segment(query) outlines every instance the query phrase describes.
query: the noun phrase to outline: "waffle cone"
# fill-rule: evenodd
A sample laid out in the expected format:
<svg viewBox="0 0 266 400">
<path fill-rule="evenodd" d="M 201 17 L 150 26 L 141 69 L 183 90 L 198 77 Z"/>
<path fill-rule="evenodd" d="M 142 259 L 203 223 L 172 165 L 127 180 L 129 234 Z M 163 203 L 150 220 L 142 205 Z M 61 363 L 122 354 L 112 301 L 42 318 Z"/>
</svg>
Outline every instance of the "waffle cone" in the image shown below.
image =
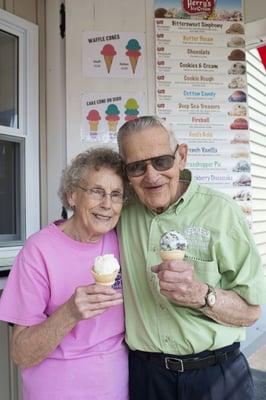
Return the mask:
<svg viewBox="0 0 266 400">
<path fill-rule="evenodd" d="M 114 284 L 116 277 L 118 273 L 118 271 L 116 271 L 110 274 L 101 274 L 101 275 L 97 273 L 92 269 L 92 271 L 91 271 L 96 283 L 100 285 L 109 286 L 110 286 L 113 284 Z"/>
<path fill-rule="evenodd" d="M 110 73 L 111 68 L 114 56 L 110 55 L 112 56 L 104 56 L 105 64 L 106 64 L 107 72 Z"/>
<path fill-rule="evenodd" d="M 130 56 L 129 58 L 133 74 L 134 72 L 135 74 L 137 64 L 138 62 L 138 56 L 136 57 Z"/>
<path fill-rule="evenodd" d="M 160 253 L 160 255 L 163 261 L 179 260 L 183 260 L 185 255 L 185 250 L 179 250 L 165 251 L 161 250 Z"/>
</svg>

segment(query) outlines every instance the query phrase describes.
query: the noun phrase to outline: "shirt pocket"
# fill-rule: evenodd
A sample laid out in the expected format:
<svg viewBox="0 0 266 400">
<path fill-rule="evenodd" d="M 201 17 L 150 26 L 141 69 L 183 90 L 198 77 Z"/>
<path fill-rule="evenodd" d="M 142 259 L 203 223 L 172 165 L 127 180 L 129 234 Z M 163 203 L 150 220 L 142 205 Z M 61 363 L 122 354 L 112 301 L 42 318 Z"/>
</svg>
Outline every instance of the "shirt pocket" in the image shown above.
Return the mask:
<svg viewBox="0 0 266 400">
<path fill-rule="evenodd" d="M 191 257 L 186 257 L 186 260 L 194 265 L 194 272 L 197 280 L 204 283 L 208 283 L 210 285 L 215 287 L 220 286 L 220 283 L 221 275 L 219 271 L 217 262 L 215 261 L 207 261 L 198 259 Z"/>
</svg>

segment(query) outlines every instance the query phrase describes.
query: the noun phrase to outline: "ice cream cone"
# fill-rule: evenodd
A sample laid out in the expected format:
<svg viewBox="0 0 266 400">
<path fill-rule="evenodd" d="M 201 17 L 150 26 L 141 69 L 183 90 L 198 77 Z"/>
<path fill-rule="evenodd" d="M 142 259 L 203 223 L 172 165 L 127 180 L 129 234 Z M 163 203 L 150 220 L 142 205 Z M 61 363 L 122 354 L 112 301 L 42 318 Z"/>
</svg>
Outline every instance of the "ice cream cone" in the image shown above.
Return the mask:
<svg viewBox="0 0 266 400">
<path fill-rule="evenodd" d="M 110 286 L 114 284 L 116 277 L 118 273 L 118 271 L 114 271 L 113 273 L 109 274 L 100 274 L 96 273 L 92 268 L 92 271 L 91 271 L 95 280 L 96 284 L 107 286 Z"/>
<path fill-rule="evenodd" d="M 112 55 L 104 55 L 105 65 L 106 63 L 107 72 L 110 73 L 111 68 L 114 56 Z"/>
<path fill-rule="evenodd" d="M 183 260 L 184 258 L 187 247 L 188 244 L 186 239 L 179 233 L 173 230 L 166 232 L 162 235 L 162 236 L 160 240 L 160 255 L 163 261 L 179 260 Z"/>
<path fill-rule="evenodd" d="M 185 255 L 185 250 L 170 250 L 166 251 L 162 250 L 160 251 L 160 255 L 163 261 L 179 260 L 183 260 Z"/>
<path fill-rule="evenodd" d="M 138 56 L 129 56 L 130 64 L 131 64 L 132 72 L 135 73 L 137 64 L 138 62 Z"/>
<path fill-rule="evenodd" d="M 90 131 L 95 132 L 97 132 L 99 123 L 98 121 L 93 121 L 89 120 L 89 127 Z"/>
<path fill-rule="evenodd" d="M 108 121 L 108 125 L 110 133 L 111 132 L 115 132 L 117 131 L 117 127 L 118 123 L 117 121 Z"/>
<path fill-rule="evenodd" d="M 120 269 L 120 266 L 117 259 L 115 258 L 113 254 L 106 254 L 102 256 L 96 256 L 93 268 L 91 270 L 92 273 L 97 284 L 98 284 L 106 286 L 110 286 L 114 283 Z"/>
</svg>

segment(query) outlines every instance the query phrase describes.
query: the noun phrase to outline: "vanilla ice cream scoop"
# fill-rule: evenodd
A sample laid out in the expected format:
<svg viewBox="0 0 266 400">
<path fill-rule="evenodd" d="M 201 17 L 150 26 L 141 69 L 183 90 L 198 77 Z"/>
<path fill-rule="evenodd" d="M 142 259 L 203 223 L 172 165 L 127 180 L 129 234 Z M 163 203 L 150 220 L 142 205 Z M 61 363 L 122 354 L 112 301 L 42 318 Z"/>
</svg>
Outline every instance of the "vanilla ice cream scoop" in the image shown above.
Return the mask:
<svg viewBox="0 0 266 400">
<path fill-rule="evenodd" d="M 99 274 L 109 274 L 119 270 L 120 266 L 117 260 L 114 256 L 113 254 L 106 254 L 102 256 L 97 256 L 95 259 L 94 268 L 94 272 L 98 273 Z"/>
<path fill-rule="evenodd" d="M 115 281 L 117 275 L 120 269 L 120 266 L 117 260 L 114 256 L 113 254 L 106 254 L 102 256 L 97 256 L 95 259 L 94 266 L 92 270 L 92 273 L 95 279 L 96 283 L 103 285 L 112 285 Z"/>
<path fill-rule="evenodd" d="M 161 258 L 165 261 L 174 260 L 181 260 L 184 258 L 186 249 L 187 249 L 187 240 L 179 233 L 173 230 L 163 234 L 160 240 L 160 254 Z"/>
</svg>

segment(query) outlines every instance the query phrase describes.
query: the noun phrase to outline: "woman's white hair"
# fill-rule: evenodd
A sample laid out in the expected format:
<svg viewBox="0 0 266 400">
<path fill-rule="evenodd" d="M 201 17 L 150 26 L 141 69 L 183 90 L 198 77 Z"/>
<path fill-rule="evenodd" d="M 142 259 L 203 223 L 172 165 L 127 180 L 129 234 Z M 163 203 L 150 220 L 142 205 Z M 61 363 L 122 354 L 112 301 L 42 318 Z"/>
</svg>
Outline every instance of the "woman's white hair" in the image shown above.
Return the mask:
<svg viewBox="0 0 266 400">
<path fill-rule="evenodd" d="M 58 195 L 63 206 L 68 209 L 71 209 L 68 199 L 68 194 L 76 190 L 81 183 L 85 175 L 91 172 L 100 170 L 103 167 L 113 170 L 123 180 L 124 188 L 124 192 L 127 197 L 128 193 L 128 186 L 127 179 L 125 174 L 121 157 L 117 152 L 109 148 L 96 148 L 85 151 L 77 155 L 67 167 L 63 170 L 58 191 Z"/>
<path fill-rule="evenodd" d="M 169 137 L 170 147 L 173 152 L 174 152 L 178 143 L 172 130 L 169 125 L 162 120 L 156 116 L 143 116 L 127 122 L 120 127 L 117 138 L 120 156 L 124 157 L 123 140 L 125 136 L 139 132 L 149 128 L 160 128 L 164 130 L 168 133 Z"/>
</svg>

